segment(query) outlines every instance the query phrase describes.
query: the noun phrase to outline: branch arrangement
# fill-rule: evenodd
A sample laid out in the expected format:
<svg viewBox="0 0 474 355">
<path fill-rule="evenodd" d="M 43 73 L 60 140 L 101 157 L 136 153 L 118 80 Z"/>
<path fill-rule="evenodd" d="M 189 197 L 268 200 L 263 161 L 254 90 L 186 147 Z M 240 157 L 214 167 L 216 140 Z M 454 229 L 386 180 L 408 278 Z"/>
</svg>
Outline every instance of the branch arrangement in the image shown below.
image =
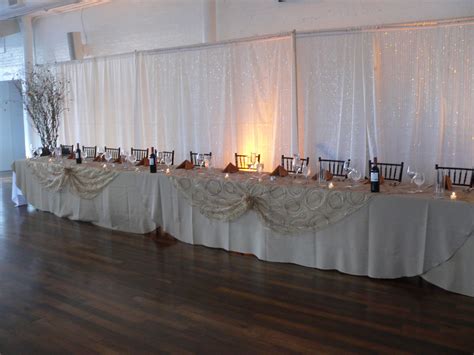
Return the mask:
<svg viewBox="0 0 474 355">
<path fill-rule="evenodd" d="M 57 77 L 48 67 L 36 66 L 30 71 L 25 74 L 25 78 L 17 80 L 17 89 L 21 92 L 23 104 L 31 120 L 32 125 L 40 137 L 42 146 L 51 149 L 57 146 L 58 131 L 62 116 L 62 114 L 66 109 L 65 104 L 66 90 L 69 83 Z"/>
</svg>

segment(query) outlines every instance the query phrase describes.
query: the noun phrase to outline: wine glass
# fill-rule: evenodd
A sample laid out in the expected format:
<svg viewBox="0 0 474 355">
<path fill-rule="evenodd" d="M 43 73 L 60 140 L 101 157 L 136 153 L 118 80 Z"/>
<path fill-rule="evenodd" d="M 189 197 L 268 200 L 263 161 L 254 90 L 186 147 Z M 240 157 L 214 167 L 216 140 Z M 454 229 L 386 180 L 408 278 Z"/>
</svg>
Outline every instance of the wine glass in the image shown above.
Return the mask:
<svg viewBox="0 0 474 355">
<path fill-rule="evenodd" d="M 349 158 L 347 161 L 344 161 L 343 168 L 343 172 L 348 176 L 351 170 L 350 166 L 350 162 L 351 162 Z"/>
<path fill-rule="evenodd" d="M 132 165 L 136 162 L 137 159 L 136 159 L 135 155 L 131 154 L 128 154 L 126 158 L 128 162 Z"/>
<path fill-rule="evenodd" d="M 349 173 L 348 176 L 351 179 L 352 183 L 351 187 L 355 186 L 357 183 L 361 178 L 361 172 L 360 172 L 356 169 L 355 168 L 351 168 Z"/>
<path fill-rule="evenodd" d="M 416 192 L 422 192 L 421 186 L 424 184 L 425 180 L 425 175 L 422 173 L 416 172 L 413 178 L 414 183 L 416 184 L 418 188 Z"/>
<path fill-rule="evenodd" d="M 104 155 L 104 157 L 107 162 L 107 164 L 109 164 L 112 158 L 112 156 L 110 152 L 108 151 L 106 151 Z"/>
<path fill-rule="evenodd" d="M 294 154 L 293 156 L 292 165 L 292 169 L 296 174 L 300 172 L 301 168 L 301 162 L 299 154 Z"/>
<path fill-rule="evenodd" d="M 416 173 L 416 171 L 410 166 L 407 167 L 407 172 L 406 172 L 409 178 L 410 178 L 410 182 L 413 183 L 414 181 L 414 177 Z"/>
<path fill-rule="evenodd" d="M 203 154 L 199 153 L 197 156 L 197 164 L 199 167 L 203 167 L 204 163 L 204 158 Z"/>
<path fill-rule="evenodd" d="M 305 161 L 303 164 L 302 171 L 302 173 L 306 179 L 307 181 L 311 173 L 311 169 L 309 167 L 306 163 Z"/>
<path fill-rule="evenodd" d="M 36 150 L 36 155 L 37 157 L 41 157 L 41 156 L 43 152 L 43 151 L 42 147 L 38 147 Z"/>
<path fill-rule="evenodd" d="M 254 167 L 256 162 L 256 154 L 255 152 L 251 152 L 250 155 L 250 161 L 251 167 Z"/>
<path fill-rule="evenodd" d="M 169 169 L 172 163 L 172 159 L 170 155 L 168 153 L 164 158 L 164 162 L 168 169 Z"/>
</svg>

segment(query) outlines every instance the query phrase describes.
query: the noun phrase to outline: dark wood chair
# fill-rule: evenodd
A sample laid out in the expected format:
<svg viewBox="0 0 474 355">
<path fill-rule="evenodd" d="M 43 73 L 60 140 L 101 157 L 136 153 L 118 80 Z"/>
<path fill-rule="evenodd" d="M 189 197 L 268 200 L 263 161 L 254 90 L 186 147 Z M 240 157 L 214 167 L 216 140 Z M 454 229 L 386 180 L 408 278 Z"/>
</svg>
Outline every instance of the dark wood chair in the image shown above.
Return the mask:
<svg viewBox="0 0 474 355">
<path fill-rule="evenodd" d="M 320 168 L 320 171 L 328 170 L 333 176 L 347 177 L 347 172 L 344 171 L 344 166 L 345 160 L 341 160 L 323 159 L 320 157 L 318 157 L 319 164 Z M 347 160 L 350 162 L 350 159 Z"/>
<path fill-rule="evenodd" d="M 69 155 L 74 152 L 74 146 L 72 145 L 65 145 L 61 144 L 60 146 L 61 150 L 61 155 L 65 156 L 68 155 Z"/>
<path fill-rule="evenodd" d="M 137 161 L 141 161 L 143 159 L 148 157 L 149 155 L 149 150 L 148 148 L 144 149 L 137 149 L 132 147 L 131 150 L 131 155 L 135 156 L 135 158 Z"/>
<path fill-rule="evenodd" d="M 83 149 L 81 150 L 85 153 L 86 153 L 88 158 L 93 158 L 93 160 L 96 156 L 97 150 L 97 146 L 91 147 L 82 146 Z"/>
<path fill-rule="evenodd" d="M 450 177 L 452 185 L 470 187 L 474 187 L 474 168 L 465 168 L 447 167 L 443 167 L 436 164 L 435 166 L 435 170 L 442 170 L 444 174 Z"/>
<path fill-rule="evenodd" d="M 103 147 L 105 148 L 104 152 L 107 153 L 107 152 L 111 154 L 113 160 L 114 159 L 118 159 L 120 156 L 120 152 L 121 154 L 120 148 L 113 148 Z"/>
<path fill-rule="evenodd" d="M 377 162 L 377 166 L 379 167 L 379 173 L 383 176 L 385 180 L 396 181 L 400 182 L 402 181 L 404 162 L 398 163 L 389 163 Z M 370 159 L 369 162 L 369 175 L 371 169 L 374 164 Z"/>
<path fill-rule="evenodd" d="M 190 160 L 194 165 L 195 166 L 199 166 L 199 164 L 197 162 L 197 157 L 199 153 L 190 151 Z M 208 152 L 210 153 L 200 153 L 204 156 L 208 156 L 206 157 L 212 158 L 212 152 Z"/>
<path fill-rule="evenodd" d="M 172 151 L 164 151 L 158 152 L 157 156 L 158 160 L 158 162 L 163 163 L 166 158 L 167 157 L 171 157 L 171 165 L 174 165 L 174 155 L 175 151 L 174 150 Z"/>
<path fill-rule="evenodd" d="M 288 172 L 292 173 L 296 173 L 292 164 L 293 162 L 293 157 L 286 156 L 282 155 L 281 158 L 281 166 L 283 166 Z M 304 159 L 300 159 L 301 165 L 298 173 L 302 174 L 302 169 L 304 164 L 306 163 L 306 166 L 309 166 L 309 157 L 308 157 Z"/>
<path fill-rule="evenodd" d="M 247 155 L 243 154 L 239 154 L 235 153 L 235 165 L 238 169 L 242 169 L 257 170 L 255 169 L 250 169 L 249 167 L 250 161 L 250 157 Z M 260 154 L 257 154 L 256 156 L 256 160 L 259 164 L 260 162 Z"/>
</svg>

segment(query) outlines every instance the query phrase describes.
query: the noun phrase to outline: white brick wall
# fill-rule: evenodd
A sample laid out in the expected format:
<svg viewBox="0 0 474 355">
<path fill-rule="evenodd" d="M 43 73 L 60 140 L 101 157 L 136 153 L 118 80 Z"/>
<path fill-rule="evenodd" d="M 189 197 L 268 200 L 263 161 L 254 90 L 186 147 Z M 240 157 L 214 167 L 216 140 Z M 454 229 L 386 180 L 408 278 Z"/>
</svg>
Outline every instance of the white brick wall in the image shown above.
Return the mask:
<svg viewBox="0 0 474 355">
<path fill-rule="evenodd" d="M 136 50 L 151 49 L 199 43 L 201 41 L 203 25 L 202 20 L 202 0 L 114 0 L 110 3 L 87 9 L 77 12 L 38 18 L 33 22 L 37 63 L 69 60 L 69 54 L 67 44 L 67 32 L 77 31 L 82 33 L 83 41 L 86 45 L 86 55 L 96 56 L 128 52 Z M 81 24 L 84 23 L 84 32 Z"/>
<path fill-rule="evenodd" d="M 0 39 L 0 81 L 5 81 L 11 79 L 14 75 L 18 73 L 22 70 L 24 61 L 23 42 L 23 38 L 20 32 Z"/>
<path fill-rule="evenodd" d="M 296 30 L 300 31 L 383 24 L 410 22 L 431 19 L 439 19 L 474 16 L 474 0 L 290 0 L 280 3 L 276 0 L 218 0 L 217 13 L 217 29 L 218 37 L 223 40 L 234 38 Z"/>
<path fill-rule="evenodd" d="M 33 24 L 37 63 L 69 60 L 66 33 L 72 31 L 83 32 L 83 40 L 86 44 L 86 55 L 96 56 L 127 52 L 138 50 L 177 46 L 202 42 L 203 30 L 208 17 L 203 16 L 204 5 L 215 2 L 217 39 L 221 40 L 288 31 L 295 29 L 300 31 L 355 26 L 406 22 L 433 19 L 474 16 L 474 0 L 290 0 L 280 3 L 276 0 L 112 0 L 110 3 L 76 12 L 37 18 Z"/>
</svg>

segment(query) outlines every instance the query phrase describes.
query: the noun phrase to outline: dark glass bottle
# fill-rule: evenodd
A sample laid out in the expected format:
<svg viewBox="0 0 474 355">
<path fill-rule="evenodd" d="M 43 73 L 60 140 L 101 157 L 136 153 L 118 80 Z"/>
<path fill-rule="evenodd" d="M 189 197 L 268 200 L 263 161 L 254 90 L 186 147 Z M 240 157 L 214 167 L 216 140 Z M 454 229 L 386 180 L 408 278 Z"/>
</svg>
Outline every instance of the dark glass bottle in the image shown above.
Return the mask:
<svg viewBox="0 0 474 355">
<path fill-rule="evenodd" d="M 76 162 L 77 164 L 81 164 L 82 162 L 82 158 L 81 149 L 80 151 L 79 143 L 77 143 L 77 147 L 75 153 Z"/>
<path fill-rule="evenodd" d="M 371 192 L 379 192 L 380 190 L 380 178 L 379 169 L 377 165 L 377 157 L 374 157 L 374 161 L 372 167 L 371 166 L 370 176 Z"/>
<path fill-rule="evenodd" d="M 151 147 L 151 153 L 149 157 L 150 174 L 151 173 L 156 173 L 157 169 L 156 160 L 156 156 L 154 148 L 155 147 Z"/>
</svg>

